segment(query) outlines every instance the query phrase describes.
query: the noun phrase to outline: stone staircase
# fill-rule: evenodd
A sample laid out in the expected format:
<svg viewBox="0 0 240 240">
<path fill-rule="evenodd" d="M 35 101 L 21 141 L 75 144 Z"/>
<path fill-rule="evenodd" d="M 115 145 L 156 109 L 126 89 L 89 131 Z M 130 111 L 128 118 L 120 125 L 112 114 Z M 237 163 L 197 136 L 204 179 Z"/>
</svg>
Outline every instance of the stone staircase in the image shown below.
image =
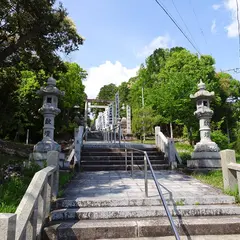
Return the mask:
<svg viewBox="0 0 240 240">
<path fill-rule="evenodd" d="M 103 135 L 101 131 L 89 131 L 87 134 L 87 141 L 103 141 Z"/>
<path fill-rule="evenodd" d="M 58 240 L 73 239 L 101 239 L 130 238 L 151 237 L 172 236 L 173 234 L 163 206 L 161 201 L 157 195 L 154 187 L 153 180 L 149 177 L 149 198 L 144 197 L 144 177 L 141 171 L 135 171 L 133 180 L 129 177 L 129 173 L 122 171 L 108 172 L 91 172 L 79 173 L 72 182 L 65 192 L 65 198 L 58 200 L 50 216 L 51 223 L 45 228 L 44 235 L 44 239 Z M 156 171 L 157 177 L 161 183 L 163 193 L 169 206 L 179 233 L 186 236 L 203 235 L 240 234 L 240 207 L 236 205 L 233 197 L 224 195 L 220 192 L 189 177 L 172 171 Z"/>
<path fill-rule="evenodd" d="M 121 170 L 125 170 L 125 148 L 117 148 L 117 144 L 114 148 L 107 144 L 94 147 L 94 145 L 84 145 L 82 149 L 81 156 L 81 171 L 102 171 Z M 145 148 L 141 145 L 137 145 L 136 147 L 140 150 L 146 151 L 152 164 L 154 170 L 158 170 L 167 169 L 169 166 L 167 162 L 164 158 L 164 154 L 158 151 L 156 148 L 152 147 Z M 134 169 L 144 169 L 143 153 L 139 152 L 134 152 L 133 157 Z M 128 164 L 129 171 L 131 167 L 131 154 L 132 153 L 128 152 L 128 158 L 127 156 Z"/>
</svg>

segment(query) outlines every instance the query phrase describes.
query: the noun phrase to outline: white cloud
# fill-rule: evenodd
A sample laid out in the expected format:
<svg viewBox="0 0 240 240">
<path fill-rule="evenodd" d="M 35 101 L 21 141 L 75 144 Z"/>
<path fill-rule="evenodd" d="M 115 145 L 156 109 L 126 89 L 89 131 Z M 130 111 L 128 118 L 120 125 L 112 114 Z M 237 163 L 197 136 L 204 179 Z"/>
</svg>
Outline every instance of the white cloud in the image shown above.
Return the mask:
<svg viewBox="0 0 240 240">
<path fill-rule="evenodd" d="M 227 31 L 228 37 L 234 37 L 238 36 L 238 32 L 237 15 L 237 9 L 236 0 L 228 0 L 224 0 L 224 6 L 229 12 L 230 10 L 231 16 L 231 20 L 232 22 L 227 26 L 225 28 Z M 239 9 L 240 11 L 240 0 L 237 0 L 238 1 Z M 239 11 L 239 15 L 240 17 L 240 13 Z"/>
<path fill-rule="evenodd" d="M 99 92 L 100 88 L 104 86 L 105 85 L 112 83 L 116 84 L 117 86 L 121 84 L 122 82 L 127 81 L 132 77 L 136 76 L 137 72 L 139 69 L 139 67 L 129 69 L 125 67 L 118 61 L 114 62 L 116 63 L 114 64 L 109 61 L 106 61 L 105 63 L 98 66 L 99 67 L 94 67 L 90 68 L 88 72 L 88 76 L 84 84 L 86 86 L 85 91 L 89 99 L 90 98 L 96 98 L 96 97 Z"/>
<path fill-rule="evenodd" d="M 164 35 L 166 36 L 159 36 L 154 39 L 147 45 L 143 48 L 141 52 L 136 55 L 139 57 L 146 57 L 152 54 L 154 50 L 158 49 L 159 48 L 168 48 L 172 47 L 173 43 L 170 38 L 169 35 Z"/>
<path fill-rule="evenodd" d="M 223 5 L 219 4 L 215 4 L 213 6 L 212 4 L 212 8 L 215 10 L 217 10 Z"/>
<path fill-rule="evenodd" d="M 216 27 L 216 22 L 215 18 L 212 22 L 211 28 L 211 32 L 214 34 L 217 32 Z"/>
</svg>

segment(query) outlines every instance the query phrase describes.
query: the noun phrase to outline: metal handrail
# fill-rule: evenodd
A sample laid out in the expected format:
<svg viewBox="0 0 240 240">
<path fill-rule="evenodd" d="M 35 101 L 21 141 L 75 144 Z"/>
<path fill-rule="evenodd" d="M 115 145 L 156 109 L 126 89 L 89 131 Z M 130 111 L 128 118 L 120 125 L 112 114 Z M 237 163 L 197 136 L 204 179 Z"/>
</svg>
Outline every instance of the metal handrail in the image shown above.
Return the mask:
<svg viewBox="0 0 240 240">
<path fill-rule="evenodd" d="M 147 168 L 149 164 L 150 170 L 150 171 L 154 180 L 155 184 L 159 194 L 159 196 L 162 202 L 168 218 L 172 229 L 174 233 L 176 240 L 180 240 L 180 237 L 178 233 L 177 229 L 175 225 L 171 214 L 168 207 L 165 199 L 162 193 L 160 186 L 153 169 L 150 160 L 146 151 L 138 150 L 140 149 L 131 148 L 127 148 L 125 143 L 125 167 L 127 172 L 127 151 L 130 150 L 132 151 L 131 154 L 131 176 L 133 176 L 133 151 L 134 151 L 140 152 L 144 154 L 144 176 L 145 190 L 145 194 L 147 198 L 148 196 L 148 181 Z"/>
</svg>

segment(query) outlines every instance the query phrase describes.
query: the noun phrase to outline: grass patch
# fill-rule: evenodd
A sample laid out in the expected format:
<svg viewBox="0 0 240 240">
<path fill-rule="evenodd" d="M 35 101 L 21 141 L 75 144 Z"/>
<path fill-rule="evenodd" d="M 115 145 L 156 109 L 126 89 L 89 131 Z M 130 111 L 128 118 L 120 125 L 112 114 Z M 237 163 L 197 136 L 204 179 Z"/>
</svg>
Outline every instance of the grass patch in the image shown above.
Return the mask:
<svg viewBox="0 0 240 240">
<path fill-rule="evenodd" d="M 185 200 L 183 199 L 179 200 L 181 201 L 176 201 L 175 205 L 176 204 L 178 206 L 184 206 L 185 204 Z"/>
<path fill-rule="evenodd" d="M 210 185 L 220 189 L 226 194 L 235 197 L 236 203 L 240 203 L 239 192 L 237 185 L 236 188 L 233 190 L 224 190 L 223 181 L 222 171 L 220 170 L 213 170 L 215 171 L 211 171 L 206 174 L 201 173 L 196 174 L 196 173 L 191 174 L 193 177 L 201 181 L 202 182 Z"/>
<path fill-rule="evenodd" d="M 13 213 L 17 210 L 16 209 L 20 202 L 28 187 L 28 186 L 32 179 L 35 173 L 40 170 L 39 166 L 34 164 L 30 167 L 26 168 L 23 169 L 21 173 L 23 175 L 19 176 L 16 176 L 12 177 L 8 180 L 2 184 L 0 186 L 0 212 Z"/>
<path fill-rule="evenodd" d="M 59 175 L 59 188 L 58 197 L 62 197 L 63 196 L 64 188 L 69 181 L 70 183 L 70 181 L 73 177 L 74 176 L 74 172 L 60 172 Z"/>
<path fill-rule="evenodd" d="M 240 163 L 240 154 L 238 153 L 236 153 L 236 162 L 239 163 Z"/>
<path fill-rule="evenodd" d="M 184 142 L 176 142 L 175 145 L 177 151 L 179 155 L 182 160 L 182 163 L 185 165 L 187 165 L 187 160 L 190 160 L 191 159 L 191 155 L 193 151 L 194 148 L 188 143 Z"/>
<path fill-rule="evenodd" d="M 146 140 L 142 142 L 141 140 L 137 139 L 130 142 L 133 143 L 139 143 L 148 144 L 155 145 L 155 139 L 146 139 Z"/>
<path fill-rule="evenodd" d="M 223 190 L 223 182 L 222 171 L 220 170 L 214 170 L 216 171 L 211 171 L 206 174 L 200 173 L 193 173 L 192 176 L 197 179 L 203 182 L 213 186 L 219 188 Z"/>
<path fill-rule="evenodd" d="M 183 142 L 177 142 L 176 141 L 175 146 L 178 152 L 192 152 L 194 148 L 189 143 Z"/>
<path fill-rule="evenodd" d="M 22 174 L 21 176 L 12 177 L 7 181 L 0 185 L 0 212 L 7 213 L 14 213 L 16 210 L 31 181 L 35 173 L 40 170 L 39 166 L 34 164 L 30 167 L 26 168 L 23 169 Z M 60 172 L 59 175 L 59 196 L 63 193 L 63 189 L 66 184 L 70 181 L 74 174 L 73 172 Z"/>
</svg>

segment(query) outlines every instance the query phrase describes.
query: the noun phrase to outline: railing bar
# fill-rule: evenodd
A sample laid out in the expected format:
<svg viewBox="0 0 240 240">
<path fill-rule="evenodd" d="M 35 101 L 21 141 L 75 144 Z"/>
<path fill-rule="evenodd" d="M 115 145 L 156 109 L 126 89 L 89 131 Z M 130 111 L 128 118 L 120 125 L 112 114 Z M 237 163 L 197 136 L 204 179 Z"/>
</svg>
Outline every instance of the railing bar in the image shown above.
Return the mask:
<svg viewBox="0 0 240 240">
<path fill-rule="evenodd" d="M 127 159 L 128 161 L 127 156 L 127 149 L 125 147 L 125 171 L 127 171 L 128 166 Z"/>
<path fill-rule="evenodd" d="M 133 150 L 131 153 L 131 176 L 133 179 Z"/>
<path fill-rule="evenodd" d="M 148 178 L 147 169 L 148 165 L 147 167 L 147 162 L 146 155 L 147 155 L 145 151 L 144 154 L 144 175 L 145 189 L 145 196 L 148 197 Z"/>
<path fill-rule="evenodd" d="M 160 197 L 163 203 L 164 208 L 167 214 L 167 216 L 169 220 L 173 231 L 175 235 L 176 240 L 180 240 L 180 237 L 178 233 L 175 225 L 173 219 L 166 202 L 161 190 L 155 174 L 150 161 L 148 156 L 147 154 L 145 155 L 151 171 L 154 181 L 158 191 Z"/>
</svg>

